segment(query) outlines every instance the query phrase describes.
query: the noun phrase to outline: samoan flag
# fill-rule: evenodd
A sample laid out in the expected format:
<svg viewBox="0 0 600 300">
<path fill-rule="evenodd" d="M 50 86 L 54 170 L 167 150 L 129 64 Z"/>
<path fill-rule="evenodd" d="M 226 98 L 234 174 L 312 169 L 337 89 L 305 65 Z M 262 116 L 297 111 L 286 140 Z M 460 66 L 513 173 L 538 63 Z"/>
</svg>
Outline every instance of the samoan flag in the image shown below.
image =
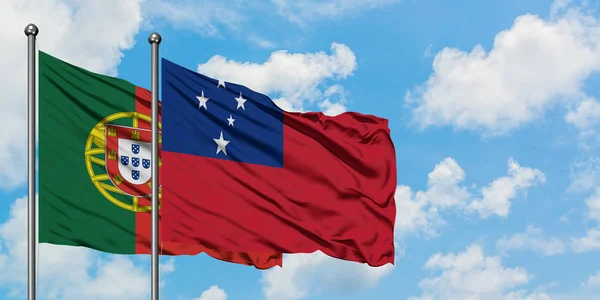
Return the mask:
<svg viewBox="0 0 600 300">
<path fill-rule="evenodd" d="M 357 113 L 346 113 L 336 116 L 326 116 L 321 113 L 299 113 L 283 111 L 268 97 L 241 85 L 214 79 L 182 67 L 162 58 L 162 107 L 163 159 L 162 180 L 163 196 L 161 240 L 207 246 L 216 249 L 246 252 L 310 253 L 319 250 L 328 255 L 341 259 L 366 263 L 375 267 L 394 262 L 394 238 L 396 173 L 395 152 L 386 119 Z"/>
</svg>

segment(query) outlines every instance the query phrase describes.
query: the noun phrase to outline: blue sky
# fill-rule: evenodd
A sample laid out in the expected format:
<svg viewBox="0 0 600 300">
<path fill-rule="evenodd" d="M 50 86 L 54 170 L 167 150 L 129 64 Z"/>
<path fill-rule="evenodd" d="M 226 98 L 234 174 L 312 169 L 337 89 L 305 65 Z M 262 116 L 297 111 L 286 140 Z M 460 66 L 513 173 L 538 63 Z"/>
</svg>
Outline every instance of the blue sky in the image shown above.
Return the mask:
<svg viewBox="0 0 600 300">
<path fill-rule="evenodd" d="M 388 118 L 397 153 L 398 185 L 396 200 L 398 211 L 395 234 L 398 255 L 395 266 L 372 268 L 315 254 L 285 256 L 283 269 L 264 271 L 214 260 L 204 255 L 163 259 L 162 299 L 221 300 L 370 299 L 600 299 L 600 163 L 598 125 L 600 121 L 599 84 L 600 60 L 600 6 L 592 1 L 559 0 L 503 1 L 382 0 L 230 1 L 103 0 L 87 3 L 63 0 L 21 2 L 10 0 L 0 3 L 0 33 L 7 46 L 0 48 L 0 87 L 7 93 L 0 101 L 4 109 L 0 124 L 0 177 L 0 299 L 20 298 L 25 294 L 25 206 L 22 198 L 26 195 L 25 166 L 25 24 L 35 22 L 40 28 L 39 49 L 91 70 L 121 77 L 143 87 L 150 87 L 148 35 L 155 30 L 162 35 L 161 56 L 193 70 L 247 86 L 269 95 L 284 109 L 333 113 L 355 111 Z M 149 299 L 149 258 L 107 255 L 83 248 L 41 245 L 40 250 L 40 299 Z"/>
</svg>

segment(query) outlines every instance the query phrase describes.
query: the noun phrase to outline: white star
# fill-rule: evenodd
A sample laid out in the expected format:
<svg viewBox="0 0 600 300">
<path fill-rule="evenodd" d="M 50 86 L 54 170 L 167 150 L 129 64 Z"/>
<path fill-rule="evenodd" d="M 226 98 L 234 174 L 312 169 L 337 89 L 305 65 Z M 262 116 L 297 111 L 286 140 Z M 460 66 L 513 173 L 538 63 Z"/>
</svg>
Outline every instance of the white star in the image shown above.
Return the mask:
<svg viewBox="0 0 600 300">
<path fill-rule="evenodd" d="M 240 96 L 235 98 L 238 103 L 237 108 L 235 109 L 239 109 L 240 107 L 244 109 L 245 110 L 244 104 L 247 100 L 242 97 L 242 93 L 240 93 Z"/>
<path fill-rule="evenodd" d="M 228 126 L 232 126 L 232 127 L 234 126 L 233 122 L 234 124 L 235 119 L 232 118 L 232 116 L 231 114 L 229 118 L 227 118 L 228 122 Z"/>
<path fill-rule="evenodd" d="M 206 104 L 209 99 L 209 98 L 204 97 L 204 94 L 202 90 L 201 95 L 202 96 L 197 96 L 198 101 L 199 99 L 199 104 L 198 108 L 203 107 L 207 110 L 207 106 Z"/>
<path fill-rule="evenodd" d="M 217 88 L 220 88 L 218 87 L 223 86 L 223 88 L 226 88 L 225 83 L 223 80 L 218 80 L 218 84 Z"/>
<path fill-rule="evenodd" d="M 222 131 L 221 131 L 219 139 L 213 139 L 217 145 L 218 149 L 217 147 L 216 155 L 217 154 L 221 151 L 223 151 L 224 154 L 227 155 L 226 151 L 226 147 L 230 141 L 224 140 Z"/>
</svg>

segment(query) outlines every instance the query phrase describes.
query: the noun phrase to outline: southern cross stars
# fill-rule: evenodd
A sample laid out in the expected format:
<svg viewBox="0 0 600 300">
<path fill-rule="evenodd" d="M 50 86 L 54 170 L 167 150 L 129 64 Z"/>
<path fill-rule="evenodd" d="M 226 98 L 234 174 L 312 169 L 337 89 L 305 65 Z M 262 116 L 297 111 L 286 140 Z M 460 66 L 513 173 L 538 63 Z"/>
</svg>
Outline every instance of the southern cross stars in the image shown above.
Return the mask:
<svg viewBox="0 0 600 300">
<path fill-rule="evenodd" d="M 207 106 L 206 104 L 209 99 L 209 98 L 204 97 L 204 94 L 202 90 L 201 95 L 202 96 L 199 96 L 195 97 L 199 100 L 199 104 L 198 108 L 203 107 L 207 110 Z"/>
<path fill-rule="evenodd" d="M 217 145 L 218 149 L 217 147 L 216 155 L 217 154 L 222 151 L 227 156 L 226 147 L 230 141 L 228 141 L 224 139 L 222 131 L 221 130 L 219 139 L 213 139 Z"/>
<path fill-rule="evenodd" d="M 226 146 L 232 141 L 224 139 L 223 133 L 221 130 L 219 138 L 214 138 L 213 140 L 217 146 L 216 154 L 222 153 L 227 156 Z M 205 110 L 208 110 L 207 103 L 210 99 L 204 95 L 204 91 L 201 91 L 201 95 L 195 97 L 199 100 L 198 107 L 199 110 L 203 106 Z M 247 102 L 247 99 L 243 98 L 241 91 L 239 97 L 234 98 L 237 102 L 236 110 L 240 108 L 245 109 L 245 102 Z M 235 127 L 234 124 L 235 120 L 231 113 L 228 118 L 225 119 L 229 122 L 227 126 Z M 225 88 L 225 83 L 223 80 L 219 80 L 218 83 L 217 88 L 221 87 Z"/>
<path fill-rule="evenodd" d="M 244 109 L 245 110 L 244 104 L 247 100 L 242 97 L 242 93 L 240 91 L 240 96 L 235 98 L 235 99 L 238 103 L 237 108 L 235 109 L 239 109 L 240 107 Z"/>
</svg>

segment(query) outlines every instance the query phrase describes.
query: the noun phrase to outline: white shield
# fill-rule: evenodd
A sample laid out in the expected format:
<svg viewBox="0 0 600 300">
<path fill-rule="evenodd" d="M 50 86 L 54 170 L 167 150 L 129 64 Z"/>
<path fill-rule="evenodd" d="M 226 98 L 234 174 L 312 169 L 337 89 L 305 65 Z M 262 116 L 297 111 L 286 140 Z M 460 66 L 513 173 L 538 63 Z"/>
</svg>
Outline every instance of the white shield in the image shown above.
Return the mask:
<svg viewBox="0 0 600 300">
<path fill-rule="evenodd" d="M 144 184 L 150 180 L 152 175 L 151 168 L 151 143 L 130 140 L 119 138 L 118 141 L 119 167 L 119 172 L 127 182 L 138 185 L 140 184 Z"/>
</svg>

